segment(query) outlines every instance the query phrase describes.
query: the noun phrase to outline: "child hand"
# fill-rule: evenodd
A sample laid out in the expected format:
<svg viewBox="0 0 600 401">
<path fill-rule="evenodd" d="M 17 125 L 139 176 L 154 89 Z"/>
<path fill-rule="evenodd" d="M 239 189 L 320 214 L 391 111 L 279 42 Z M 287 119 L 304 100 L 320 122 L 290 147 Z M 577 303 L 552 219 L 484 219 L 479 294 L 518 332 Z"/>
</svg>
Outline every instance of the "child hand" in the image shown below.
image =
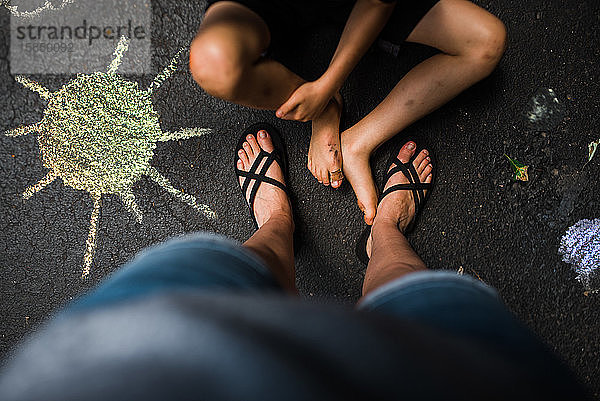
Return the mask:
<svg viewBox="0 0 600 401">
<path fill-rule="evenodd" d="M 289 120 L 306 121 L 312 120 L 321 114 L 329 102 L 332 97 L 331 93 L 323 87 L 319 81 L 315 81 L 305 83 L 296 89 L 289 98 L 275 113 L 278 118 Z"/>
</svg>

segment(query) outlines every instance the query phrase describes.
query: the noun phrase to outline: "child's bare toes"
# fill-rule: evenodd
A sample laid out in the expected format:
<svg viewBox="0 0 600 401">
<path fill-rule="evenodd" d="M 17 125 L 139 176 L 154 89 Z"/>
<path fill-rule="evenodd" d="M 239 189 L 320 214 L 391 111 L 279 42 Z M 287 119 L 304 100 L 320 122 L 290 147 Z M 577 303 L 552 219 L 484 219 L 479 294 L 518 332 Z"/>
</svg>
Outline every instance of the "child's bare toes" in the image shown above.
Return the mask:
<svg viewBox="0 0 600 401">
<path fill-rule="evenodd" d="M 341 112 L 341 96 L 338 100 L 332 100 L 322 114 L 317 118 L 313 120 L 312 127 L 312 133 L 309 151 L 309 163 L 313 168 L 313 173 L 321 183 L 337 188 L 341 185 L 343 179 L 342 166 L 342 159 L 339 128 L 339 124 Z"/>
</svg>

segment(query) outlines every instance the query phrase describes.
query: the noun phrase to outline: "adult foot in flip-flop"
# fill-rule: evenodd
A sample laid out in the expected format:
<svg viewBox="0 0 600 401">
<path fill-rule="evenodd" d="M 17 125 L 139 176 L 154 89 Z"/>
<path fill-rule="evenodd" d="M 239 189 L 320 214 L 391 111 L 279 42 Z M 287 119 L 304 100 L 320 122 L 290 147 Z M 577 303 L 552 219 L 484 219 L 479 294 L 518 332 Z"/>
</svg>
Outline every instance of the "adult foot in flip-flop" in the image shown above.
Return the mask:
<svg viewBox="0 0 600 401">
<path fill-rule="evenodd" d="M 421 195 L 417 191 L 416 196 L 422 197 L 421 201 L 415 202 L 415 191 L 409 190 L 398 190 L 383 196 L 378 206 L 374 224 L 377 224 L 377 220 L 383 221 L 387 220 L 397 222 L 400 231 L 405 232 L 410 223 L 414 220 L 416 212 L 416 204 L 422 205 L 428 190 L 423 188 Z M 433 179 L 433 165 L 428 151 L 424 149 L 415 156 L 416 144 L 409 140 L 400 150 L 397 156 L 402 163 L 407 163 L 414 157 L 412 161 L 412 165 L 416 171 L 420 183 L 430 184 Z M 385 194 L 387 190 L 395 185 L 402 184 L 409 184 L 409 179 L 405 174 L 401 168 L 387 180 L 383 193 Z M 369 259 L 371 254 L 372 238 L 370 235 L 366 242 L 366 252 Z M 398 164 L 392 163 L 388 170 L 388 172 Z"/>
<path fill-rule="evenodd" d="M 274 216 L 280 216 L 292 219 L 291 205 L 288 197 L 285 191 L 281 188 L 268 182 L 249 177 L 239 176 L 239 182 L 243 189 L 246 180 L 251 180 L 244 195 L 247 202 L 250 202 L 252 192 L 257 184 L 259 185 L 254 200 L 253 209 L 256 222 L 259 228 Z M 240 171 L 249 172 L 252 169 L 255 173 L 261 172 L 264 165 L 268 159 L 261 155 L 261 149 L 268 153 L 274 152 L 275 148 L 271 137 L 267 131 L 263 129 L 254 134 L 248 134 L 237 154 L 236 166 Z M 267 177 L 285 185 L 284 175 L 282 169 L 277 160 L 274 160 L 268 168 L 265 175 Z M 258 166 L 253 169 L 251 168 L 257 159 L 260 158 Z"/>
</svg>

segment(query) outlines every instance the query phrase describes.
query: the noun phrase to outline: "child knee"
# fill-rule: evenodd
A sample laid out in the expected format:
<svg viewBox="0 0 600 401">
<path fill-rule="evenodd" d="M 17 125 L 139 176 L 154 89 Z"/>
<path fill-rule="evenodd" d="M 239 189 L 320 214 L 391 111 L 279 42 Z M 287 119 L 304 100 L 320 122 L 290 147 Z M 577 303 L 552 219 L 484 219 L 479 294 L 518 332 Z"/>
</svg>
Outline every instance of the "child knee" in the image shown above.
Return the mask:
<svg viewBox="0 0 600 401">
<path fill-rule="evenodd" d="M 214 96 L 228 100 L 234 100 L 238 88 L 240 83 L 243 70 L 243 66 L 239 55 L 234 46 L 222 39 L 214 35 L 199 35 L 192 43 L 190 50 L 190 59 L 189 61 L 190 71 L 194 79 L 205 91 Z"/>
<path fill-rule="evenodd" d="M 502 57 L 506 48 L 507 34 L 505 25 L 498 18 L 493 17 L 486 24 L 482 25 L 479 34 L 476 47 L 470 52 L 474 60 L 486 75 L 490 74 L 497 65 Z"/>
</svg>

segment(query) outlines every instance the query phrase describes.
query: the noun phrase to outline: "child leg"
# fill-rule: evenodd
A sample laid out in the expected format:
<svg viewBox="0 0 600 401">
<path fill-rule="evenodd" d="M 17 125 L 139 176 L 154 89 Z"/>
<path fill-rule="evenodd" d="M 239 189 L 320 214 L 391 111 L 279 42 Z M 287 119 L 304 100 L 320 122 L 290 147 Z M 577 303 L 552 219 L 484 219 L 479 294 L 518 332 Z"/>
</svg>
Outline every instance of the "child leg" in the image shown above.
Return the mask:
<svg viewBox="0 0 600 401">
<path fill-rule="evenodd" d="M 472 85 L 489 75 L 498 63 L 504 51 L 506 34 L 504 24 L 490 13 L 466 0 L 440 0 L 422 19 L 409 36 L 407 41 L 431 46 L 443 51 L 419 64 L 403 77 L 385 99 L 370 113 L 355 125 L 342 133 L 342 151 L 344 162 L 344 173 L 353 187 L 367 224 L 372 224 L 377 204 L 377 195 L 369 164 L 369 156 L 380 145 L 417 120 L 441 106 Z"/>
<path fill-rule="evenodd" d="M 191 45 L 190 54 L 190 69 L 194 79 L 208 94 L 245 106 L 258 109 L 277 110 L 298 87 L 306 81 L 277 61 L 261 56 L 271 41 L 269 28 L 260 16 L 245 6 L 232 1 L 221 1 L 210 6 L 206 13 L 198 34 Z M 341 155 L 339 151 L 330 152 L 332 146 L 340 147 L 339 131 L 340 105 L 332 99 L 320 117 L 313 120 L 313 130 L 308 160 L 308 166 L 313 176 L 326 185 L 330 185 L 329 173 L 341 169 Z M 340 186 L 340 181 L 334 186 Z"/>
<path fill-rule="evenodd" d="M 247 7 L 232 1 L 221 1 L 212 5 L 207 11 L 198 33 L 191 46 L 190 53 L 190 70 L 197 83 L 207 92 L 216 97 L 249 107 L 261 109 L 277 109 L 304 80 L 281 64 L 273 60 L 261 56 L 270 43 L 270 31 L 263 19 Z"/>
</svg>

